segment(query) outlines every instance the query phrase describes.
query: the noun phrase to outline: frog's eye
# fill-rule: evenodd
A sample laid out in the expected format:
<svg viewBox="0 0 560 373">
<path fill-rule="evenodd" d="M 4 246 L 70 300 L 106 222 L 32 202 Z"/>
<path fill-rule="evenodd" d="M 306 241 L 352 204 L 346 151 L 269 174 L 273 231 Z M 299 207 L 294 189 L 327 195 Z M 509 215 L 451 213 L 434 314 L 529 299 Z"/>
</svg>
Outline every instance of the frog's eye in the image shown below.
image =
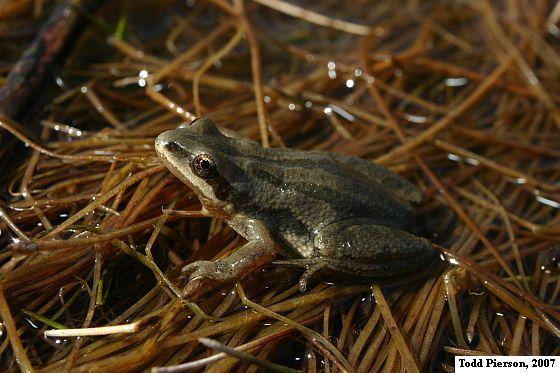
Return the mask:
<svg viewBox="0 0 560 373">
<path fill-rule="evenodd" d="M 214 177 L 216 174 L 217 168 L 216 170 L 216 165 L 213 159 L 210 155 L 206 154 L 201 154 L 196 156 L 192 162 L 191 166 L 195 174 L 196 174 L 200 177 L 208 179 Z"/>
</svg>

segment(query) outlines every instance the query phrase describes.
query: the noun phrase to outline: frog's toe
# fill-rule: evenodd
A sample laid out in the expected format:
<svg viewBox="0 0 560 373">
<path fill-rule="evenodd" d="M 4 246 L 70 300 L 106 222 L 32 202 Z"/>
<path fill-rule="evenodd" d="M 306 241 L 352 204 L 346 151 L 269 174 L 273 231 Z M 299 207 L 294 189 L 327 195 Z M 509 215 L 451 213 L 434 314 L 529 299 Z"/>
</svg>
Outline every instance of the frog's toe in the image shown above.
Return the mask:
<svg viewBox="0 0 560 373">
<path fill-rule="evenodd" d="M 183 291 L 183 295 L 186 300 L 195 300 L 210 290 L 216 288 L 222 282 L 220 272 L 217 264 L 212 261 L 197 261 L 192 263 L 191 263 L 182 268 L 181 273 L 181 278 L 188 279 Z"/>
<path fill-rule="evenodd" d="M 312 278 L 316 273 L 321 271 L 321 270 L 327 266 L 326 262 L 322 261 L 317 261 L 312 264 L 307 266 L 305 271 L 300 278 L 298 283 L 300 292 L 304 292 L 306 290 L 308 281 L 312 279 Z"/>
<path fill-rule="evenodd" d="M 306 291 L 307 285 L 314 275 L 321 270 L 326 267 L 327 263 L 320 258 L 311 258 L 307 259 L 296 259 L 282 260 L 273 262 L 273 264 L 278 265 L 294 267 L 302 267 L 306 269 L 300 278 L 298 283 L 299 285 L 299 290 L 302 292 Z"/>
<path fill-rule="evenodd" d="M 188 282 L 201 278 L 215 278 L 219 277 L 218 272 L 219 272 L 216 263 L 212 261 L 197 261 L 187 265 L 182 268 L 181 273 L 181 277 L 188 278 Z"/>
</svg>

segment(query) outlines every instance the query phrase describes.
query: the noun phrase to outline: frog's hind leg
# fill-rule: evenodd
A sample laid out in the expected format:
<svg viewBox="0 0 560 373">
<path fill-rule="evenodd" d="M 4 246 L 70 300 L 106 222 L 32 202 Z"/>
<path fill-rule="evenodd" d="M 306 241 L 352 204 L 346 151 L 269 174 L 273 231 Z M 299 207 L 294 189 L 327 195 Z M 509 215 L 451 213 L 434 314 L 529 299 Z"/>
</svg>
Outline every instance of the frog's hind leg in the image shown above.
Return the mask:
<svg viewBox="0 0 560 373">
<path fill-rule="evenodd" d="M 308 282 L 314 278 L 318 277 L 335 280 L 341 280 L 345 282 L 353 282 L 357 283 L 384 280 L 395 280 L 398 274 L 403 274 L 402 270 L 409 264 L 408 260 L 394 261 L 390 263 L 366 263 L 348 259 L 309 258 L 311 259 L 297 259 L 276 261 L 272 264 L 306 268 L 299 280 L 299 289 L 303 292 L 306 290 Z M 399 276 L 399 282 L 406 281 L 406 276 Z"/>
<path fill-rule="evenodd" d="M 395 279 L 420 270 L 427 266 L 435 257 L 436 253 L 430 241 L 399 229 L 381 225 L 370 219 L 347 219 L 328 225 L 319 231 L 314 240 L 314 252 L 312 258 L 283 261 L 283 264 L 302 267 L 306 269 L 300 281 L 300 289 L 305 288 L 306 283 L 314 275 L 319 273 L 322 277 L 344 279 L 355 281 Z"/>
<path fill-rule="evenodd" d="M 319 258 L 340 259 L 379 265 L 388 265 L 396 262 L 400 267 L 391 265 L 382 271 L 390 271 L 390 275 L 415 270 L 415 267 L 421 267 L 434 257 L 435 251 L 430 241 L 422 237 L 414 235 L 403 230 L 379 224 L 371 219 L 345 219 L 331 224 L 321 229 L 314 238 L 314 250 L 313 257 Z M 378 274 L 383 277 L 383 272 Z"/>
</svg>

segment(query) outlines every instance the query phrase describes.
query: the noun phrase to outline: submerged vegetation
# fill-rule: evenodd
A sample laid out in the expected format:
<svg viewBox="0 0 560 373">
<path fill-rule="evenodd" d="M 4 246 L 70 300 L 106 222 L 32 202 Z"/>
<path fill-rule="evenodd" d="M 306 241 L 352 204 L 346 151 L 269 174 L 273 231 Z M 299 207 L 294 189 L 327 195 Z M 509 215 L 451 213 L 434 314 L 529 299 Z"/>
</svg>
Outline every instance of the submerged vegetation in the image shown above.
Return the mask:
<svg viewBox="0 0 560 373">
<path fill-rule="evenodd" d="M 451 372 L 454 355 L 560 355 L 559 180 L 560 136 L 560 52 L 558 48 L 560 5 L 551 1 L 349 1 L 344 6 L 338 1 L 118 1 L 105 2 L 94 14 L 74 7 L 89 24 L 69 46 L 64 64 L 54 68 L 24 116 L 0 116 L 2 199 L 0 203 L 0 365 L 3 369 L 131 371 L 189 363 L 191 367 L 213 372 L 269 370 L 344 371 L 424 371 L 433 368 Z M 239 284 L 218 289 L 194 305 L 181 300 L 180 267 L 195 260 L 224 257 L 244 243 L 222 220 L 165 214 L 162 209 L 198 210 L 198 198 L 160 164 L 153 149 L 155 136 L 199 116 L 208 117 L 221 126 L 270 146 L 326 150 L 360 156 L 390 167 L 423 189 L 426 197 L 420 225 L 441 252 L 442 261 L 419 280 L 390 286 L 314 283 L 303 294 L 298 289 L 299 272 L 273 265 Z M 0 0 L 0 88 L 56 1 Z M 66 328 L 117 327 L 87 330 L 81 338 Z"/>
</svg>

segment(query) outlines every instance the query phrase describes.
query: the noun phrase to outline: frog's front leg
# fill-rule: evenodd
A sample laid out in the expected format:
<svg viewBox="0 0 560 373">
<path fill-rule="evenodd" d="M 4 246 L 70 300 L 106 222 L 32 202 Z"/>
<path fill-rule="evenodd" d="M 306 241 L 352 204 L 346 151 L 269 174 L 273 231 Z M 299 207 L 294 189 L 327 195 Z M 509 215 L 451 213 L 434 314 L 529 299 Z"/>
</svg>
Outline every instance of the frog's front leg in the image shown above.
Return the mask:
<svg viewBox="0 0 560 373">
<path fill-rule="evenodd" d="M 315 273 L 331 277 L 346 278 L 350 277 L 355 280 L 391 279 L 420 270 L 432 261 L 436 254 L 430 241 L 402 230 L 382 225 L 368 219 L 348 219 L 328 225 L 319 231 L 314 240 L 314 252 L 312 258 L 290 260 L 277 263 L 306 267 L 306 270 L 300 280 L 300 289 L 304 290 L 307 282 Z"/>
<path fill-rule="evenodd" d="M 250 241 L 227 257 L 216 261 L 197 261 L 189 264 L 182 268 L 182 276 L 189 276 L 187 284 L 183 291 L 183 293 L 186 299 L 194 299 L 198 297 L 217 286 L 228 283 L 232 283 L 241 279 L 262 268 L 273 260 L 276 254 L 275 244 L 271 240 L 265 239 L 259 239 Z"/>
</svg>

